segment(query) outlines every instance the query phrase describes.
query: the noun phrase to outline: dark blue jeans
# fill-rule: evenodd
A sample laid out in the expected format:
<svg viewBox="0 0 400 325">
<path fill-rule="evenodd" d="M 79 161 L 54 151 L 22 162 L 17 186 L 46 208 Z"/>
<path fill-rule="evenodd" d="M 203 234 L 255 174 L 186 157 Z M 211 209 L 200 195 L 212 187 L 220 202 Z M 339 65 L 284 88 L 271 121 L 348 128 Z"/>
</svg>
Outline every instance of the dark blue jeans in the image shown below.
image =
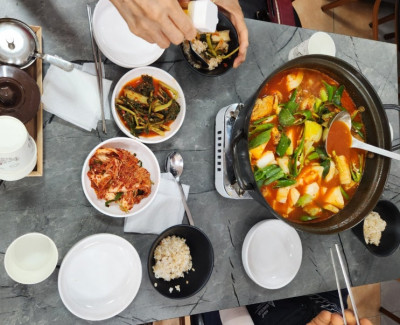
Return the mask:
<svg viewBox="0 0 400 325">
<path fill-rule="evenodd" d="M 303 325 L 309 322 L 323 310 L 327 310 L 333 313 L 341 313 L 339 297 L 337 290 L 318 294 L 304 296 L 278 300 L 255 304 L 246 306 L 255 325 Z M 218 312 L 211 312 L 200 315 L 195 315 L 193 321 L 193 325 L 221 325 L 221 323 Z M 342 294 L 344 301 L 344 308 L 347 309 L 347 305 L 346 301 L 347 295 L 347 290 L 343 289 Z M 198 322 L 198 317 L 201 317 L 202 322 Z"/>
</svg>

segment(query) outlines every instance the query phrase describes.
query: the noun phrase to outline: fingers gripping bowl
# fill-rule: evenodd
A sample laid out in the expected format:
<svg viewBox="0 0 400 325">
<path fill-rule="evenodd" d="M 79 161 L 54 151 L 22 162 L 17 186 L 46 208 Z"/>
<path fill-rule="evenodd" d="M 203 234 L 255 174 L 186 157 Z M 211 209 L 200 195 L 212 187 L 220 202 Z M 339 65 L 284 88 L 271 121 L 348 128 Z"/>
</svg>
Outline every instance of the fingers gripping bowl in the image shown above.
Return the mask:
<svg viewBox="0 0 400 325">
<path fill-rule="evenodd" d="M 177 133 L 183 122 L 186 111 L 186 104 L 184 95 L 182 90 L 176 79 L 163 70 L 153 67 L 141 67 L 129 71 L 119 80 L 114 89 L 111 100 L 111 108 L 114 120 L 122 132 L 130 138 L 134 138 L 143 143 L 159 143 L 168 140 Z"/>
<path fill-rule="evenodd" d="M 137 140 L 128 138 L 112 138 L 101 143 L 94 148 L 89 154 L 84 163 L 81 176 L 83 189 L 86 197 L 95 209 L 96 208 L 99 212 L 112 217 L 129 217 L 138 214 L 151 204 L 155 197 L 158 191 L 160 180 L 160 170 L 158 162 L 151 150 Z M 108 184 L 104 188 L 100 184 Z M 135 167 L 135 173 L 131 172 Z M 100 169 L 104 167 L 104 171 Z"/>
</svg>

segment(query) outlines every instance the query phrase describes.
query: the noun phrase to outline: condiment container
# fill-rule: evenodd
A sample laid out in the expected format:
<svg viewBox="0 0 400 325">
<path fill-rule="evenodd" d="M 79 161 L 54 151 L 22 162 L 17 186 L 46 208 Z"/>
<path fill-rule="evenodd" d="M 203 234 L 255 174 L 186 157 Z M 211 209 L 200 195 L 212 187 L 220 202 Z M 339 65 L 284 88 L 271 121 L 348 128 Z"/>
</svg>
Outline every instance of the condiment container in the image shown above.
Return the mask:
<svg viewBox="0 0 400 325">
<path fill-rule="evenodd" d="M 29 135 L 25 126 L 22 122 L 15 118 L 10 116 L 0 116 L 0 179 L 2 180 L 13 181 L 18 180 L 28 175 L 32 171 L 36 164 L 37 160 L 37 149 L 36 144 L 32 137 Z"/>
<path fill-rule="evenodd" d="M 216 27 L 218 22 L 218 7 L 214 3 L 209 0 L 198 0 L 196 1 L 190 1 L 188 5 L 188 14 L 192 21 L 194 26 L 199 32 L 204 33 L 211 33 L 216 31 Z"/>
</svg>

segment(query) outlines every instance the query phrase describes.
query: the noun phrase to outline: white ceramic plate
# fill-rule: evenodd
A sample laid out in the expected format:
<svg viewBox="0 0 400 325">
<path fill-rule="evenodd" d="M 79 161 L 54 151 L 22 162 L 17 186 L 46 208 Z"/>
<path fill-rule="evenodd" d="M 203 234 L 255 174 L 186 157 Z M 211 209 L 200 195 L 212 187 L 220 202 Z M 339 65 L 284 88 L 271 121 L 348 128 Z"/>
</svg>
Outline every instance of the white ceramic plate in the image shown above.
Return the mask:
<svg viewBox="0 0 400 325">
<path fill-rule="evenodd" d="M 175 78 L 165 71 L 161 69 L 153 67 L 141 67 L 129 71 L 119 80 L 114 89 L 111 99 L 111 108 L 114 120 L 123 133 L 131 138 L 135 138 L 144 143 L 159 143 L 167 140 L 177 133 L 181 126 L 185 118 L 186 106 L 185 98 L 182 90 Z M 170 131 L 165 132 L 165 136 L 143 137 L 137 137 L 131 134 L 127 127 L 122 122 L 115 108 L 115 99 L 117 98 L 120 91 L 126 83 L 145 74 L 162 81 L 171 87 L 178 91 L 179 95 L 177 101 L 180 106 L 180 112 L 174 122 L 170 126 Z"/>
<path fill-rule="evenodd" d="M 296 230 L 280 220 L 264 220 L 252 227 L 246 236 L 242 248 L 242 259 L 245 270 L 249 277 L 257 284 L 262 287 L 269 289 L 277 289 L 283 287 L 292 281 L 296 275 L 300 267 L 302 259 L 302 246 L 300 238 Z"/>
<path fill-rule="evenodd" d="M 151 150 L 145 145 L 134 139 L 128 138 L 116 137 L 105 141 L 96 146 L 88 155 L 83 165 L 81 178 L 83 190 L 86 197 L 95 209 L 96 208 L 99 212 L 112 217 L 129 217 L 138 214 L 151 204 L 155 197 L 158 191 L 160 180 L 160 168 L 157 159 Z M 87 174 L 89 170 L 89 161 L 95 152 L 99 147 L 108 148 L 119 148 L 128 150 L 132 153 L 136 153 L 138 159 L 142 161 L 142 166 L 149 171 L 152 183 L 151 194 L 147 197 L 141 200 L 140 204 L 135 204 L 131 210 L 127 212 L 122 211 L 117 203 L 111 203 L 109 207 L 105 207 L 105 200 L 98 199 L 94 190 L 91 186 L 91 182 Z"/>
<path fill-rule="evenodd" d="M 75 315 L 83 319 L 97 321 L 107 319 L 120 313 L 132 302 L 139 289 L 142 277 L 142 270 L 140 258 L 134 247 L 126 240 L 118 236 L 110 234 L 97 234 L 85 238 L 74 245 L 66 255 L 61 265 L 58 280 L 58 288 L 61 299 L 68 310 Z"/>
<path fill-rule="evenodd" d="M 149 65 L 156 61 L 165 51 L 156 44 L 151 44 L 131 32 L 127 24 L 112 3 L 108 0 L 100 0 L 96 6 L 93 15 L 93 32 L 97 45 L 105 56 L 117 65 L 128 68 L 139 67 Z"/>
</svg>

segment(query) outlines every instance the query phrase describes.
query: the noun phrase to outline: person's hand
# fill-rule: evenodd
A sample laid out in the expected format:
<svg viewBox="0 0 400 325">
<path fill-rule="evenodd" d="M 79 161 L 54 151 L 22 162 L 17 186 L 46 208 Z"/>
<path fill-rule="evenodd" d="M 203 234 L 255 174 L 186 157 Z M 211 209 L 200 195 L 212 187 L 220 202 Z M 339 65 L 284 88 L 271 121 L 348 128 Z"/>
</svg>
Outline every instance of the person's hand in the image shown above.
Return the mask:
<svg viewBox="0 0 400 325">
<path fill-rule="evenodd" d="M 306 325 L 343 325 L 344 323 L 342 316 L 337 313 L 333 314 L 326 310 L 322 311 L 310 322 Z M 352 311 L 350 310 L 345 310 L 345 314 L 347 322 L 348 325 L 357 325 L 356 320 Z M 367 319 L 360 319 L 360 324 L 363 325 L 372 325 L 372 323 Z"/>
<path fill-rule="evenodd" d="M 236 68 L 245 61 L 246 57 L 247 49 L 249 45 L 248 36 L 248 30 L 245 23 L 243 13 L 238 1 L 239 0 L 214 0 L 214 3 L 219 7 L 225 10 L 229 18 L 235 27 L 237 31 L 239 39 L 239 52 L 234 62 L 233 67 Z"/>
<path fill-rule="evenodd" d="M 151 43 L 157 43 L 161 48 L 165 48 L 169 47 L 170 43 L 179 44 L 185 39 L 190 40 L 195 38 L 197 32 L 190 19 L 183 11 L 177 0 L 110 0 L 114 5 L 127 23 L 131 32 Z"/>
</svg>

